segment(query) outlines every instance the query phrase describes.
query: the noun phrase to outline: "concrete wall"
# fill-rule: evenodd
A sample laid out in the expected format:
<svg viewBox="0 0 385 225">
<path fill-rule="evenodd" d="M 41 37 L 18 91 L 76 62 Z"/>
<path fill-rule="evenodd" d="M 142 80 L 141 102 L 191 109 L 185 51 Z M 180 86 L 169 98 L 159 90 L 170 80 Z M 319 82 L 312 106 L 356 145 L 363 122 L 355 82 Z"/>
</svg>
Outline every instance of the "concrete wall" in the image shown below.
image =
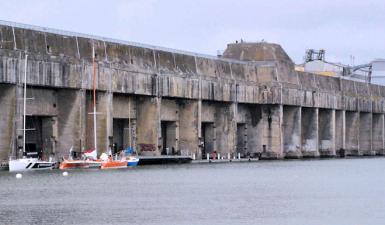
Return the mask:
<svg viewBox="0 0 385 225">
<path fill-rule="evenodd" d="M 375 152 L 372 151 L 372 114 L 370 113 L 362 112 L 360 113 L 359 126 L 359 142 L 360 154 L 367 155 L 375 155 Z"/>
<path fill-rule="evenodd" d="M 145 155 L 160 155 L 161 150 L 160 149 L 159 141 L 160 133 L 159 135 L 160 129 L 160 100 L 157 98 L 143 98 L 137 98 L 137 133 L 138 153 Z"/>
<path fill-rule="evenodd" d="M 360 133 L 359 128 L 360 124 L 359 119 L 360 121 L 360 115 L 358 112 L 346 111 L 345 114 L 345 146 L 346 154 L 349 155 L 360 155 L 359 150 L 359 137 Z"/>
<path fill-rule="evenodd" d="M 215 118 L 216 136 L 216 148 L 217 152 L 221 153 L 222 156 L 226 155 L 235 153 L 236 128 L 235 113 L 234 105 L 230 104 L 221 104 L 216 106 Z"/>
<path fill-rule="evenodd" d="M 318 114 L 318 109 L 316 108 L 307 108 L 303 107 L 302 109 L 301 120 L 301 126 L 302 154 L 303 157 L 315 157 L 319 156 L 319 146 L 318 133 L 319 133 L 318 129 L 319 125 Z"/>
<path fill-rule="evenodd" d="M 284 141 L 284 153 L 286 158 L 298 158 L 302 156 L 301 153 L 301 109 L 300 107 L 288 106 L 284 106 L 283 109 L 283 122 L 282 127 L 283 125 Z"/>
<path fill-rule="evenodd" d="M 239 141 L 243 141 L 243 150 L 239 151 L 242 155 L 253 154 L 263 151 L 263 137 L 266 132 L 265 127 L 265 123 L 263 117 L 262 107 L 259 105 L 243 104 L 239 104 L 237 110 L 238 111 L 237 115 L 237 122 L 239 125 L 240 131 L 237 130 L 237 136 L 239 136 Z"/>
<path fill-rule="evenodd" d="M 382 114 L 372 114 L 372 152 L 375 154 L 379 155 L 383 155 L 384 153 L 384 141 L 385 143 L 384 136 L 384 115 Z"/>
<path fill-rule="evenodd" d="M 206 140 L 210 150 L 224 155 L 237 153 L 242 142 L 243 155 L 259 155 L 263 158 L 334 156 L 339 149 L 345 149 L 349 155 L 370 155 L 383 153 L 384 141 L 385 87 L 336 78 L 294 71 L 294 64 L 280 45 L 267 43 L 246 43 L 230 44 L 222 58 L 161 48 L 73 34 L 59 34 L 38 28 L 26 29 L 16 25 L 0 25 L 0 129 L 0 160 L 5 160 L 12 148 L 17 149 L 22 143 L 22 87 L 26 51 L 29 55 L 27 65 L 28 97 L 35 98 L 27 104 L 27 113 L 51 118 L 56 121 L 52 129 L 53 149 L 58 157 L 66 156 L 70 147 L 80 150 L 93 147 L 93 123 L 92 106 L 93 68 L 91 62 L 92 47 L 96 51 L 97 125 L 97 136 L 99 153 L 107 150 L 114 140 L 117 132 L 113 125 L 114 119 L 130 119 L 133 145 L 142 155 L 160 155 L 162 146 L 161 123 L 165 121 L 172 122 L 175 128 L 168 130 L 169 141 L 182 154 L 193 154 L 202 159 L 202 140 Z M 203 125 L 208 129 L 202 132 Z"/>
<path fill-rule="evenodd" d="M 336 153 L 340 153 L 340 151 L 345 149 L 345 111 L 337 110 L 336 109 L 335 116 L 335 145 Z"/>
<path fill-rule="evenodd" d="M 198 116 L 199 112 L 199 106 L 197 101 L 192 101 L 186 100 L 181 102 L 179 108 L 179 147 L 181 152 L 189 151 L 192 153 L 196 154 L 197 157 L 201 157 L 199 149 L 199 136 L 200 124 Z"/>
<path fill-rule="evenodd" d="M 85 92 L 81 91 L 72 90 L 64 89 L 60 89 L 57 93 L 57 98 L 61 100 L 58 101 L 57 108 L 57 115 L 58 131 L 56 137 L 56 153 L 59 158 L 68 156 L 70 148 L 73 147 L 75 151 L 80 151 L 85 149 L 86 145 L 86 123 L 88 116 L 85 105 L 86 103 L 86 99 Z"/>
<path fill-rule="evenodd" d="M 15 151 L 13 143 L 16 135 L 15 130 L 15 118 L 16 104 L 15 106 L 16 98 L 16 90 L 14 86 L 1 84 L 0 87 L 0 131 L 1 129 L 0 136 L 0 161 L 7 160 L 9 155 Z"/>
<path fill-rule="evenodd" d="M 325 109 L 319 109 L 319 151 L 321 156 L 333 156 L 336 154 L 335 147 L 335 110 Z"/>
</svg>

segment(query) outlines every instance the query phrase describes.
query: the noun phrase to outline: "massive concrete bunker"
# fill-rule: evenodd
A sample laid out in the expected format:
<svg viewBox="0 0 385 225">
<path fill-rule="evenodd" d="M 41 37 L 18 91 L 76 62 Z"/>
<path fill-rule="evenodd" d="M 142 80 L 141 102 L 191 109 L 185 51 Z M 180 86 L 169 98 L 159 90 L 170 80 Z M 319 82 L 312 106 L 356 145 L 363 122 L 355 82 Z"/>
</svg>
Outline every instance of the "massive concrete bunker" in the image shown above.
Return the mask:
<svg viewBox="0 0 385 225">
<path fill-rule="evenodd" d="M 215 152 L 224 155 L 258 156 L 267 159 L 334 156 L 342 150 L 350 155 L 369 155 L 384 154 L 384 117 L 385 87 L 295 71 L 293 62 L 279 45 L 267 43 L 239 43 L 229 44 L 222 57 L 215 57 L 79 34 L 2 22 L 0 31 L 0 160 L 7 160 L 9 156 L 19 154 L 22 137 L 22 86 L 23 62 L 27 51 L 29 55 L 27 70 L 28 95 L 34 99 L 27 106 L 28 123 L 37 127 L 36 131 L 27 135 L 28 149 L 41 151 L 45 155 L 52 154 L 59 158 L 68 155 L 68 151 L 72 146 L 79 151 L 92 147 L 93 142 L 92 109 L 92 48 L 96 48 L 97 70 L 97 100 L 98 148 L 100 152 L 112 147 L 116 150 L 132 145 L 140 155 L 180 155 L 195 154 L 197 158 L 205 158 L 207 154 Z"/>
</svg>

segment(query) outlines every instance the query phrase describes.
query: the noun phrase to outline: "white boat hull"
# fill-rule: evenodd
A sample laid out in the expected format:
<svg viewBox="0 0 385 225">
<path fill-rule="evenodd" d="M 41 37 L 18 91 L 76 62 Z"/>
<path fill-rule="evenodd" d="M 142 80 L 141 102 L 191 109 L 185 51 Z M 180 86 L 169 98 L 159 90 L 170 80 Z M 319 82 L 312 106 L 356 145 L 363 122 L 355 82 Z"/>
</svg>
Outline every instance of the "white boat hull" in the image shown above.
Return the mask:
<svg viewBox="0 0 385 225">
<path fill-rule="evenodd" d="M 21 158 L 23 159 L 10 160 L 9 163 L 9 171 L 12 172 L 22 171 L 39 170 L 53 169 L 55 165 L 55 162 L 52 162 L 39 160 L 35 158 Z"/>
</svg>

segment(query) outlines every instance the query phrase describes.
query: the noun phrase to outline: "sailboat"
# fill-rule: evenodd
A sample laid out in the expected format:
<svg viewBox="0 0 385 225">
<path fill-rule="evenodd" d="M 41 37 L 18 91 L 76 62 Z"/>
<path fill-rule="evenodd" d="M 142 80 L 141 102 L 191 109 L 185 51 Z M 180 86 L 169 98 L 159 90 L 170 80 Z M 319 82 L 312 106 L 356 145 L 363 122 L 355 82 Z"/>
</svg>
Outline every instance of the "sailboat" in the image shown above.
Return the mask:
<svg viewBox="0 0 385 225">
<path fill-rule="evenodd" d="M 72 157 L 72 153 L 73 147 L 71 147 L 70 152 L 68 159 L 63 160 L 60 164 L 59 169 L 64 170 L 64 169 L 87 168 L 100 168 L 102 161 L 97 159 L 97 134 L 96 127 L 97 129 L 96 122 L 96 79 L 95 54 L 95 50 L 93 45 L 92 50 L 92 56 L 93 78 L 93 116 L 94 138 L 94 148 L 89 150 L 86 150 L 83 155 L 84 159 L 73 159 Z"/>
<path fill-rule="evenodd" d="M 96 149 L 94 149 L 86 150 L 83 155 L 84 159 L 73 159 L 72 154 L 73 156 L 73 145 L 70 150 L 70 152 L 68 158 L 62 161 L 59 166 L 59 169 L 63 170 L 67 169 L 92 168 L 99 168 L 101 164 L 101 161 L 96 159 Z"/>
<path fill-rule="evenodd" d="M 112 169 L 127 168 L 127 161 L 125 157 L 121 155 L 120 156 L 116 155 L 115 156 L 115 160 L 114 157 L 112 154 L 111 149 L 110 147 L 108 154 L 108 155 L 105 153 L 102 154 L 100 158 L 102 160 L 101 169 Z"/>
<path fill-rule="evenodd" d="M 26 130 L 27 132 L 26 125 L 26 88 L 27 66 L 28 54 L 25 54 L 25 60 L 24 77 L 23 110 L 23 158 L 15 159 L 10 158 L 9 161 L 9 171 L 12 172 L 23 171 L 36 170 L 53 169 L 56 164 L 57 163 L 52 160 L 48 161 L 44 161 L 37 158 L 25 157 L 27 156 L 26 151 Z"/>
<path fill-rule="evenodd" d="M 131 108 L 131 102 L 129 102 L 128 112 L 129 116 L 128 122 L 129 128 L 129 137 L 128 142 L 129 140 L 129 146 L 126 150 L 125 154 L 127 155 L 126 158 L 127 162 L 127 166 L 132 167 L 137 166 L 139 162 L 139 158 L 133 155 L 132 155 L 134 151 L 132 146 L 131 143 Z"/>
</svg>

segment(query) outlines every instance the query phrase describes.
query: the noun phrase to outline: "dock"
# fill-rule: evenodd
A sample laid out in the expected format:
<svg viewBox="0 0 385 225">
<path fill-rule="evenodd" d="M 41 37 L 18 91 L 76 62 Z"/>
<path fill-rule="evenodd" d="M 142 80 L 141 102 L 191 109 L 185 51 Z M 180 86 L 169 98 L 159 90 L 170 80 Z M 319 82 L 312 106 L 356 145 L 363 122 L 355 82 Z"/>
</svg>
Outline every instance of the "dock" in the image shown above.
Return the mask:
<svg viewBox="0 0 385 225">
<path fill-rule="evenodd" d="M 138 156 L 139 160 L 140 158 L 139 165 L 144 165 L 163 164 L 176 164 L 185 163 L 189 163 L 194 159 L 190 156 L 179 156 L 165 155 L 162 155 L 158 156 Z"/>
<path fill-rule="evenodd" d="M 257 158 L 239 158 L 241 159 L 236 158 L 236 159 L 213 159 L 207 160 L 208 159 L 199 160 L 193 160 L 192 163 L 200 164 L 211 163 L 230 163 L 235 162 L 233 163 L 250 162 L 257 162 L 260 160 Z"/>
</svg>

